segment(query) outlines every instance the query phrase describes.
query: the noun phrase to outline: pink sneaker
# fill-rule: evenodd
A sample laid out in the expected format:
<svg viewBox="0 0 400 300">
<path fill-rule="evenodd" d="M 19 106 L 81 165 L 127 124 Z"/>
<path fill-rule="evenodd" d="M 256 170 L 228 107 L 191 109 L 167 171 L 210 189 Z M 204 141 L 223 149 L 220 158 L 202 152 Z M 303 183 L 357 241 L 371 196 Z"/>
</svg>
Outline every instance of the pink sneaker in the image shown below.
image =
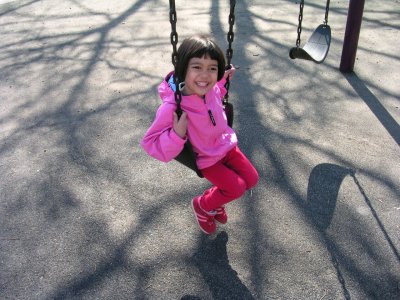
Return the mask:
<svg viewBox="0 0 400 300">
<path fill-rule="evenodd" d="M 215 209 L 216 213 L 215 217 L 213 218 L 217 221 L 222 224 L 226 224 L 228 219 L 228 217 L 225 210 L 224 206 L 222 206 Z"/>
<path fill-rule="evenodd" d="M 211 234 L 215 232 L 216 230 L 216 225 L 214 221 L 214 216 L 215 218 L 216 213 L 215 211 L 211 212 L 207 212 L 201 208 L 200 203 L 201 196 L 197 196 L 199 197 L 195 197 L 192 201 L 192 208 L 199 226 L 202 231 L 207 234 Z"/>
</svg>

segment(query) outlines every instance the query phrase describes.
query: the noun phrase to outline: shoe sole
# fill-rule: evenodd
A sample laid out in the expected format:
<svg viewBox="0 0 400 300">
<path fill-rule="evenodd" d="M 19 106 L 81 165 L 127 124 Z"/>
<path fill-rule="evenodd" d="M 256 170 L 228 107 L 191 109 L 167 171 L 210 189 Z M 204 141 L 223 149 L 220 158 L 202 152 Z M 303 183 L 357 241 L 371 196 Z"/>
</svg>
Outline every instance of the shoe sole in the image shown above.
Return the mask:
<svg viewBox="0 0 400 300">
<path fill-rule="evenodd" d="M 220 224 L 224 225 L 228 222 L 227 221 L 224 223 L 216 219 L 213 219 L 216 221 Z"/>
</svg>

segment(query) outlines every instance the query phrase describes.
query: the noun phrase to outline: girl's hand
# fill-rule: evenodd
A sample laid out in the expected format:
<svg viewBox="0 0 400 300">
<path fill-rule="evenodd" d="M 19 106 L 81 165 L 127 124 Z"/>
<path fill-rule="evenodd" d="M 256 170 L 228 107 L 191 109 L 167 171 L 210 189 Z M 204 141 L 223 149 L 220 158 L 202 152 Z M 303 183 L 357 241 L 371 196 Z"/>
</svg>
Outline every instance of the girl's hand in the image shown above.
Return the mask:
<svg viewBox="0 0 400 300">
<path fill-rule="evenodd" d="M 178 120 L 178 116 L 176 112 L 174 112 L 173 128 L 176 134 L 182 138 L 183 138 L 186 136 L 187 126 L 187 116 L 186 112 L 182 112 L 182 114 L 180 118 Z"/>
<path fill-rule="evenodd" d="M 231 80 L 235 72 L 235 68 L 231 63 L 231 68 L 225 71 L 224 76 L 223 76 L 226 80 L 228 77 L 230 81 Z"/>
</svg>

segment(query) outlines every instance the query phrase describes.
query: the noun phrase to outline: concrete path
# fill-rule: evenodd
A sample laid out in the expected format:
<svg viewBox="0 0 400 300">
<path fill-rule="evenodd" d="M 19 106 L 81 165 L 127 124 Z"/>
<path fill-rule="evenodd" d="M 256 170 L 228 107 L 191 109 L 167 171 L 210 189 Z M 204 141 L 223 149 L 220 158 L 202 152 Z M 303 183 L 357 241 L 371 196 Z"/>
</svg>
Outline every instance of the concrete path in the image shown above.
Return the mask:
<svg viewBox="0 0 400 300">
<path fill-rule="evenodd" d="M 259 184 L 253 191 L 228 206 L 229 222 L 210 238 L 201 233 L 192 216 L 190 200 L 210 185 L 175 162 L 164 164 L 147 156 L 138 144 L 152 120 L 159 103 L 156 89 L 162 77 L 171 69 L 169 35 L 168 0 L 65 1 L 35 0 L 5 1 L 0 2 L 0 299 L 335 299 L 400 299 L 400 84 L 400 57 L 398 48 L 400 21 L 400 1 L 366 1 L 355 71 L 349 75 L 339 72 L 348 1 L 331 1 L 329 20 L 332 30 L 332 43 L 328 58 L 321 66 L 305 61 L 289 59 L 288 50 L 295 45 L 299 6 L 294 1 L 250 0 L 237 1 L 233 63 L 239 67 L 231 86 L 231 100 L 235 105 L 235 125 L 242 150 L 251 158 L 261 175 Z M 228 15 L 228 0 L 202 1 L 177 0 L 179 39 L 200 32 L 212 32 L 225 49 Z M 324 1 L 305 1 L 302 37 L 303 43 L 324 17 Z"/>
</svg>

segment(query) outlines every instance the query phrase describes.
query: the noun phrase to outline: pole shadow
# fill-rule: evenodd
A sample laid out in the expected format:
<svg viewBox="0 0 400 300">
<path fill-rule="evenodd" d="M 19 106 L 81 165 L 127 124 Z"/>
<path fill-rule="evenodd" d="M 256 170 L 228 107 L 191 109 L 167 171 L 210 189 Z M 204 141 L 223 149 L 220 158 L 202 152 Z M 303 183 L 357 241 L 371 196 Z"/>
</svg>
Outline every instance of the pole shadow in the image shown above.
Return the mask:
<svg viewBox="0 0 400 300">
<path fill-rule="evenodd" d="M 245 285 L 240 280 L 236 271 L 230 266 L 227 251 L 228 234 L 223 230 L 215 239 L 211 239 L 203 234 L 201 238 L 198 249 L 190 260 L 199 270 L 204 280 L 208 286 L 212 294 L 212 298 L 216 300 L 229 299 L 252 300 L 254 299 L 251 293 Z M 198 297 L 190 295 L 186 295 L 180 299 L 183 300 L 198 300 Z"/>
<path fill-rule="evenodd" d="M 400 146 L 400 126 L 381 103 L 362 81 L 354 72 L 350 73 L 344 73 L 344 75 L 347 80 L 356 92 L 360 97 L 368 106 L 381 123 L 396 142 Z"/>
</svg>

